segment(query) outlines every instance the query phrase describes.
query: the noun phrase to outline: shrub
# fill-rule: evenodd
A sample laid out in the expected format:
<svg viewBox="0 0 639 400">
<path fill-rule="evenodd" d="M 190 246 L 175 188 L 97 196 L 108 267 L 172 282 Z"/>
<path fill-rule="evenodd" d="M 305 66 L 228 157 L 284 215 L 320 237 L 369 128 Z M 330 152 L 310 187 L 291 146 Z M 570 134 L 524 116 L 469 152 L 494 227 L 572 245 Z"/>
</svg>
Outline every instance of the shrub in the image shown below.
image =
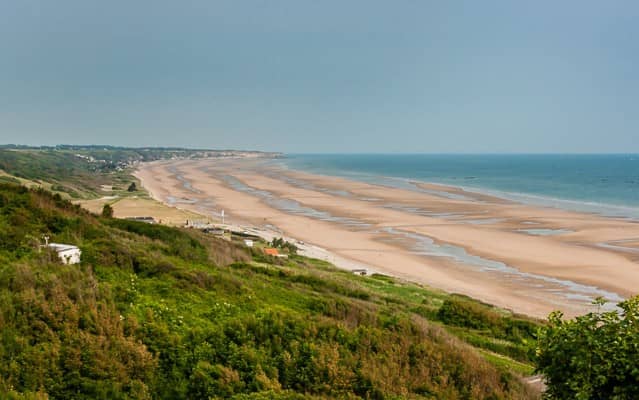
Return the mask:
<svg viewBox="0 0 639 400">
<path fill-rule="evenodd" d="M 101 215 L 105 218 L 112 218 L 114 214 L 114 210 L 113 209 L 109 204 L 105 204 L 103 207 Z"/>
<path fill-rule="evenodd" d="M 501 324 L 501 317 L 495 313 L 487 310 L 485 306 L 473 301 L 469 301 L 462 298 L 452 297 L 444 301 L 437 314 L 439 319 L 446 324 L 475 329 L 485 329 L 490 328 L 495 325 Z"/>
<path fill-rule="evenodd" d="M 546 395 L 548 399 L 639 399 L 639 296 L 617 304 L 622 311 L 592 312 L 568 321 L 562 319 L 562 312 L 554 312 L 549 317 L 549 326 L 541 330 L 537 353 L 537 368 L 546 378 L 547 387 Z"/>
</svg>

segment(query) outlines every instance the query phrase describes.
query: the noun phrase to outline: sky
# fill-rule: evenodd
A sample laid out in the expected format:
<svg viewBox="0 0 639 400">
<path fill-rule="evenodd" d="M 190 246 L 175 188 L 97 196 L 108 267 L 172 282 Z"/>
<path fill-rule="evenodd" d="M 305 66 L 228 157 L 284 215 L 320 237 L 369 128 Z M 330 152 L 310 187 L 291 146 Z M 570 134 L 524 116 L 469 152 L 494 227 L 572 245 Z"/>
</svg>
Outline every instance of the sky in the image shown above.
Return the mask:
<svg viewBox="0 0 639 400">
<path fill-rule="evenodd" d="M 548 153 L 639 152 L 639 1 L 562 1 L 296 0 L 109 1 L 79 0 L 0 1 L 0 143 L 39 145 L 70 144 L 96 144 L 248 149 L 297 153 Z"/>
</svg>

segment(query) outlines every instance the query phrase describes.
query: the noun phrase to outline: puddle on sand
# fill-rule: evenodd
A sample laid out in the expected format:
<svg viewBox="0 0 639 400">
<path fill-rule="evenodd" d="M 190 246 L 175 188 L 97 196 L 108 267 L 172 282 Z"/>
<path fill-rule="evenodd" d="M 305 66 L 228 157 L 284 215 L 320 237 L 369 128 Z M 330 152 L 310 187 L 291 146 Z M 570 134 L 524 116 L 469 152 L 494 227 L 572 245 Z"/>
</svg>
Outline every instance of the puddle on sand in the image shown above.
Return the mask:
<svg viewBox="0 0 639 400">
<path fill-rule="evenodd" d="M 475 225 L 487 225 L 499 223 L 504 221 L 507 219 L 501 218 L 486 218 L 482 219 L 476 219 L 464 220 L 460 220 L 461 223 L 465 223 Z"/>
<path fill-rule="evenodd" d="M 379 186 L 384 186 L 416 192 L 453 200 L 480 202 L 480 201 L 458 193 L 454 193 L 427 188 L 419 186 L 419 183 L 411 179 L 398 177 L 376 176 L 366 177 L 360 176 L 360 180 L 367 183 Z"/>
<path fill-rule="evenodd" d="M 609 243 L 599 243 L 595 246 L 607 249 L 619 251 L 627 253 L 635 254 L 639 254 L 639 248 L 637 248 L 622 246 Z"/>
<path fill-rule="evenodd" d="M 432 211 L 416 207 L 407 206 L 399 204 L 390 203 L 382 206 L 384 208 L 393 210 L 398 211 L 406 212 L 412 214 L 436 218 L 453 219 L 462 218 L 466 215 L 463 213 L 437 212 Z"/>
<path fill-rule="evenodd" d="M 262 199 L 271 206 L 282 211 L 293 214 L 300 215 L 324 221 L 339 223 L 352 228 L 368 228 L 372 225 L 352 218 L 338 217 L 324 211 L 320 211 L 309 207 L 304 206 L 294 200 L 278 197 L 267 191 L 256 189 L 245 184 L 233 176 L 227 175 L 220 177 L 234 189 L 246 193 L 256 196 Z"/>
<path fill-rule="evenodd" d="M 197 200 L 193 199 L 177 198 L 173 196 L 167 196 L 166 199 L 168 203 L 172 205 L 177 204 L 193 204 L 197 203 Z"/>
<path fill-rule="evenodd" d="M 536 236 L 552 236 L 575 232 L 573 230 L 565 229 L 548 229 L 540 228 L 538 229 L 519 229 L 516 231 Z"/>
<path fill-rule="evenodd" d="M 413 250 L 415 254 L 433 257 L 445 257 L 457 263 L 473 267 L 482 272 L 489 272 L 498 273 L 505 278 L 517 280 L 565 298 L 573 301 L 577 300 L 589 304 L 597 297 L 601 296 L 606 299 L 605 309 L 616 309 L 616 304 L 624 299 L 617 294 L 593 286 L 585 285 L 570 281 L 546 276 L 523 272 L 502 262 L 488 259 L 468 253 L 463 247 L 447 244 L 438 244 L 428 236 L 397 230 L 393 228 L 385 228 L 381 231 L 397 236 L 402 236 L 413 241 Z"/>
<path fill-rule="evenodd" d="M 348 191 L 344 190 L 339 190 L 326 188 L 317 186 L 311 183 L 284 175 L 273 172 L 264 172 L 264 175 L 274 179 L 280 180 L 293 186 L 308 190 L 321 192 L 342 197 L 352 197 Z"/>
<path fill-rule="evenodd" d="M 186 179 L 183 175 L 181 175 L 177 168 L 173 167 L 170 167 L 166 169 L 171 173 L 175 174 L 176 179 L 182 183 L 182 185 L 185 189 L 194 193 L 200 194 L 201 192 L 193 187 L 190 181 Z"/>
</svg>

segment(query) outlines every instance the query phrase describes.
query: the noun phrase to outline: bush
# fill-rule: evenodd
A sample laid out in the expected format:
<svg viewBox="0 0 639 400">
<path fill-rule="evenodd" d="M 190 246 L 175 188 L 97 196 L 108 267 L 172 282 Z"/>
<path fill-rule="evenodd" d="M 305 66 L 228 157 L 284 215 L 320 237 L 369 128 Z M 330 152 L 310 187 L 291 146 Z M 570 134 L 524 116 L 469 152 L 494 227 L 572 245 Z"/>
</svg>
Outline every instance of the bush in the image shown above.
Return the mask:
<svg viewBox="0 0 639 400">
<path fill-rule="evenodd" d="M 113 209 L 109 204 L 105 204 L 103 207 L 101 215 L 105 218 L 112 218 L 114 214 L 114 210 Z"/>
<path fill-rule="evenodd" d="M 452 297 L 444 301 L 437 314 L 439 319 L 446 324 L 451 325 L 476 329 L 487 329 L 501 323 L 501 317 L 495 313 L 490 311 L 484 306 L 476 302 L 454 297 Z"/>
<path fill-rule="evenodd" d="M 541 330 L 537 350 L 537 369 L 545 375 L 547 386 L 546 399 L 639 399 L 639 296 L 617 304 L 623 312 L 593 312 L 567 321 L 562 319 L 562 312 L 554 312 L 549 317 L 549 326 Z"/>
</svg>

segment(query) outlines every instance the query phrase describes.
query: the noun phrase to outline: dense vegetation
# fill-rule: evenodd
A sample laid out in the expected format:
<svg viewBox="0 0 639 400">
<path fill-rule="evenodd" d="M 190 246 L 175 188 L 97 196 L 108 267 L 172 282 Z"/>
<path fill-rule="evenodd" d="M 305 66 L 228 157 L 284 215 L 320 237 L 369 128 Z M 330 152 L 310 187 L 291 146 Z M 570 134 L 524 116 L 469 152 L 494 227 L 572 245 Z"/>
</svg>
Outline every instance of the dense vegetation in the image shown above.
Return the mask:
<svg viewBox="0 0 639 400">
<path fill-rule="evenodd" d="M 255 399 L 345 398 L 521 399 L 536 398 L 512 371 L 530 369 L 530 344 L 536 323 L 459 296 L 451 296 L 381 276 L 362 277 L 334 269 L 326 263 L 292 255 L 287 260 L 272 259 L 233 242 L 207 236 L 199 232 L 95 216 L 44 190 L 32 190 L 9 184 L 0 185 L 0 397 L 72 399 L 197 399 L 220 398 Z M 81 265 L 62 265 L 55 255 L 39 246 L 42 234 L 50 234 L 52 241 L 77 244 L 83 252 Z"/>
<path fill-rule="evenodd" d="M 273 247 L 274 248 L 282 250 L 286 253 L 292 254 L 296 254 L 298 250 L 297 246 L 293 243 L 287 241 L 280 237 L 281 238 L 273 238 L 269 245 Z"/>
<path fill-rule="evenodd" d="M 563 320 L 560 312 L 551 313 L 548 326 L 543 330 L 539 341 L 538 360 L 539 370 L 545 374 L 548 386 L 546 399 L 606 399 L 629 400 L 639 398 L 639 296 L 618 304 L 622 311 L 594 312 L 567 321 Z"/>
</svg>

